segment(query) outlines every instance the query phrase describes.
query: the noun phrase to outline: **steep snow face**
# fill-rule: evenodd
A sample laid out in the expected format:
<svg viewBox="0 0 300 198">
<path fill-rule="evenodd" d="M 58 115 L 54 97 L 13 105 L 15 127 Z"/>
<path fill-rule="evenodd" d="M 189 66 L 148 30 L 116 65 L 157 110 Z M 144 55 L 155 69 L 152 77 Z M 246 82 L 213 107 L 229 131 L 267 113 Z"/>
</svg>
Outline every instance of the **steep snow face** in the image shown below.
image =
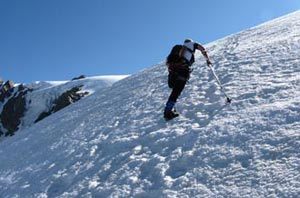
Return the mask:
<svg viewBox="0 0 300 198">
<path fill-rule="evenodd" d="M 177 109 L 182 114 L 179 118 L 166 123 L 163 119 L 162 112 L 170 91 L 166 85 L 167 73 L 165 64 L 159 64 L 114 84 L 108 89 L 101 90 L 29 128 L 0 145 L 0 195 L 5 198 L 16 197 L 236 197 L 297 197 L 300 193 L 300 181 L 299 177 L 300 163 L 300 116 L 300 63 L 299 59 L 300 41 L 300 13 L 297 12 L 262 25 L 211 43 L 206 46 L 214 63 L 216 71 L 227 92 L 233 99 L 232 105 L 226 105 L 225 100 L 203 58 L 198 54 L 192 76 L 177 105 Z"/>
<path fill-rule="evenodd" d="M 32 125 L 34 122 L 43 111 L 48 111 L 51 107 L 56 99 L 62 94 L 68 90 L 78 86 L 82 86 L 82 92 L 89 92 L 89 94 L 93 94 L 96 91 L 110 86 L 117 81 L 129 76 L 125 75 L 116 75 L 114 76 L 101 76 L 89 77 L 77 80 L 71 81 L 56 81 L 34 82 L 25 86 L 33 90 L 32 92 L 28 93 L 26 97 L 27 103 L 27 110 L 25 115 L 19 128 L 22 129 L 26 128 Z"/>
</svg>

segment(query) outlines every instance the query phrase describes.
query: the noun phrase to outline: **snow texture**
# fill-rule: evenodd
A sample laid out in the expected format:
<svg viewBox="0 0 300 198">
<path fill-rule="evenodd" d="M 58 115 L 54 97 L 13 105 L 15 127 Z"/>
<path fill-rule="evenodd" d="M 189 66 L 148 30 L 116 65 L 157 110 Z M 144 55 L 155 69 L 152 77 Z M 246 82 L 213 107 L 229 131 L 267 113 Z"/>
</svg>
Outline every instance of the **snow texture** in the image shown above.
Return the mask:
<svg viewBox="0 0 300 198">
<path fill-rule="evenodd" d="M 300 101 L 300 62 L 299 58 L 300 42 L 300 13 L 296 12 L 206 45 L 217 72 L 229 96 L 233 97 L 233 104 L 225 105 L 225 99 L 200 53 L 197 54 L 195 66 L 191 78 L 179 100 L 177 106 L 181 116 L 169 122 L 163 121 L 162 112 L 170 91 L 166 84 L 167 75 L 166 66 L 161 63 L 115 83 L 111 87 L 102 89 L 25 130 L 1 143 L 0 148 L 0 197 L 7 198 L 15 197 L 62 198 L 76 197 L 119 198 L 135 197 L 140 198 L 164 197 L 197 198 L 207 197 L 218 198 L 224 197 L 269 198 L 297 198 L 300 193 Z"/>
</svg>

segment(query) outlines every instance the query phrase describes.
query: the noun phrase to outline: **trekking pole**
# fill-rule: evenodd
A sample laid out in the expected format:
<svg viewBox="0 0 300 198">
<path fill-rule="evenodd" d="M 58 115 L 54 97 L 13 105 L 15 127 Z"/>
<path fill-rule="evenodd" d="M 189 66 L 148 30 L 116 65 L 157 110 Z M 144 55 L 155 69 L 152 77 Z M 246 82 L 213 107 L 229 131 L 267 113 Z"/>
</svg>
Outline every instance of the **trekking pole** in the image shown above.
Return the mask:
<svg viewBox="0 0 300 198">
<path fill-rule="evenodd" d="M 215 71 L 212 64 L 208 64 L 208 65 L 212 72 L 215 78 L 221 89 L 221 90 L 226 98 L 227 103 L 231 103 L 232 99 L 229 98 L 224 89 Z"/>
</svg>

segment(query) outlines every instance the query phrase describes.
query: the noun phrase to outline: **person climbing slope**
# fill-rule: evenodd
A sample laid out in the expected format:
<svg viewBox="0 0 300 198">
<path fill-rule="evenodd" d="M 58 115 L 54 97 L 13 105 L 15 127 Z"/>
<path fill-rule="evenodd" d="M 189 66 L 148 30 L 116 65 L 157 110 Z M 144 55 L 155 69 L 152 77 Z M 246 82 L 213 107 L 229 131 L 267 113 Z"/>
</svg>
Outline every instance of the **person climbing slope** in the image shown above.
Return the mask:
<svg viewBox="0 0 300 198">
<path fill-rule="evenodd" d="M 183 45 L 176 45 L 172 48 L 171 52 L 168 56 L 166 62 L 168 69 L 169 73 L 168 78 L 168 85 L 172 90 L 165 107 L 164 112 L 164 117 L 166 120 L 170 120 L 174 118 L 179 116 L 179 115 L 174 108 L 175 104 L 177 100 L 184 88 L 186 83 L 189 79 L 191 71 L 191 67 L 195 60 L 194 54 L 196 50 L 200 50 L 203 55 L 206 59 L 207 64 L 211 66 L 211 62 L 205 49 L 201 44 L 195 42 L 191 39 L 185 39 Z"/>
</svg>

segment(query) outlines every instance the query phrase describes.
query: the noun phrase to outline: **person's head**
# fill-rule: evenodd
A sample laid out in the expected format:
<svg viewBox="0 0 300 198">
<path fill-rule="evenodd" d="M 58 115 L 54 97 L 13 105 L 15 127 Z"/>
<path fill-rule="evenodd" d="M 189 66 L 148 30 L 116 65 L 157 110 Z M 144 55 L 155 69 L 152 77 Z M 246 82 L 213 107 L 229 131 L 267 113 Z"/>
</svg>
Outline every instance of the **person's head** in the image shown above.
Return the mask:
<svg viewBox="0 0 300 198">
<path fill-rule="evenodd" d="M 193 42 L 193 40 L 188 38 L 186 39 L 185 39 L 184 43 L 188 43 Z"/>
</svg>

